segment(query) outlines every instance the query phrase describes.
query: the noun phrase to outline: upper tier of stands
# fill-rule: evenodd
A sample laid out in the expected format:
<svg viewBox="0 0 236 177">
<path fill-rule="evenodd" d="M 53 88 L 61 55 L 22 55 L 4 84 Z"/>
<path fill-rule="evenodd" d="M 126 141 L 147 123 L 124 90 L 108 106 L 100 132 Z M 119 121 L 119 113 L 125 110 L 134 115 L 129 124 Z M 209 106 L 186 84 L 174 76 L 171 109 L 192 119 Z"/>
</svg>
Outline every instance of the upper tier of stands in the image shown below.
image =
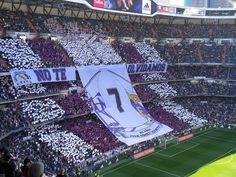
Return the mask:
<svg viewBox="0 0 236 177">
<path fill-rule="evenodd" d="M 116 21 L 94 20 L 82 19 L 65 17 L 45 16 L 38 14 L 34 14 L 26 13 L 19 11 L 14 12 L 6 10 L 0 10 L 0 22 L 1 28 L 5 27 L 4 28 L 9 31 L 27 32 L 48 33 L 48 32 L 55 33 L 91 34 L 104 35 L 112 37 L 130 37 L 139 38 L 150 37 L 159 39 L 162 38 L 208 38 L 212 39 L 217 38 L 234 38 L 236 35 L 236 28 L 234 24 L 183 24 L 159 24 L 143 23 L 143 24 L 126 21 Z"/>
</svg>

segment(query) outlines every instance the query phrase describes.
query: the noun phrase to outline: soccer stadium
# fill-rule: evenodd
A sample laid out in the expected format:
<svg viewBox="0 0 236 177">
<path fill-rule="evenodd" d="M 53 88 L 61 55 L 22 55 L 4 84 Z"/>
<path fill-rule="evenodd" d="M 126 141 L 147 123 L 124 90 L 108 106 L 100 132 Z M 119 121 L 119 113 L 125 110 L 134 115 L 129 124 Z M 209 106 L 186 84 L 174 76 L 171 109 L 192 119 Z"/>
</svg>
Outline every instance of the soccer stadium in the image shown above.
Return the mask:
<svg viewBox="0 0 236 177">
<path fill-rule="evenodd" d="M 0 171 L 0 177 L 236 177 L 236 1 L 232 0 L 0 0 Z"/>
</svg>

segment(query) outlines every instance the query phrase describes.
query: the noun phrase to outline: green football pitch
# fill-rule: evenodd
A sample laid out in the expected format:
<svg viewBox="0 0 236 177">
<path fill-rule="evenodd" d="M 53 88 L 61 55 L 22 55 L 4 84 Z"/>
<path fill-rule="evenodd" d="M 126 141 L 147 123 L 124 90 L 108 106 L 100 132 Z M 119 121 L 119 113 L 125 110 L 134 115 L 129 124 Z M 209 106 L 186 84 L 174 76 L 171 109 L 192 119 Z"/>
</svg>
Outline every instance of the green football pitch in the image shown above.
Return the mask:
<svg viewBox="0 0 236 177">
<path fill-rule="evenodd" d="M 183 142 L 170 145 L 165 149 L 157 147 L 156 152 L 152 154 L 137 160 L 127 160 L 123 162 L 109 167 L 102 171 L 101 174 L 102 177 L 183 177 L 187 176 L 198 177 L 236 177 L 236 131 L 234 130 L 219 128 L 215 128 L 213 129 L 209 129 L 196 135 L 192 138 L 188 140 Z"/>
</svg>

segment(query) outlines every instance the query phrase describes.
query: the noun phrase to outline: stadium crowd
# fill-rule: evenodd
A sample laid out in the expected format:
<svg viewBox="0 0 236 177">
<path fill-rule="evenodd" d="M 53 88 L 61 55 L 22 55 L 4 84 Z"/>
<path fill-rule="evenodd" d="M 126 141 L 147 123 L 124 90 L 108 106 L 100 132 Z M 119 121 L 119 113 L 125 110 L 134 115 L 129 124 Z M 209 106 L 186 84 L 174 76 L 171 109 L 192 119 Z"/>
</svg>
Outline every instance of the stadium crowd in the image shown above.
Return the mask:
<svg viewBox="0 0 236 177">
<path fill-rule="evenodd" d="M 55 98 L 56 101 L 60 107 L 64 110 L 65 110 L 65 115 L 77 115 L 86 113 L 91 112 L 91 106 L 90 106 L 86 97 L 79 94 L 70 94 L 72 95 L 63 96 Z"/>
<path fill-rule="evenodd" d="M 67 120 L 64 122 L 64 126 L 70 131 L 76 135 L 77 135 L 83 139 L 90 144 L 94 146 L 94 147 L 102 152 L 106 152 L 117 148 L 123 144 L 98 120 L 94 114 L 87 114 L 89 115 L 79 117 L 74 119 Z"/>
<path fill-rule="evenodd" d="M 32 137 L 29 133 L 21 132 L 16 134 L 8 136 L 8 137 L 1 141 L 1 146 L 4 146 L 0 150 L 1 151 L 0 164 L 4 162 L 4 154 L 7 154 L 11 158 L 7 162 L 12 166 L 8 169 L 12 175 L 11 177 L 15 177 L 19 176 L 20 177 L 25 176 L 23 177 L 28 177 L 27 173 L 29 169 L 23 167 L 26 165 L 25 160 L 32 162 L 27 166 L 30 167 L 31 163 L 36 162 L 42 162 L 44 165 L 44 172 L 47 176 L 51 176 L 56 173 L 60 174 L 63 168 L 68 176 L 77 176 L 76 171 L 77 173 L 77 168 L 72 164 L 69 165 L 63 156 L 63 155 L 56 151 L 52 151 L 50 147 L 40 141 L 37 137 Z M 1 168 L 0 175 L 5 173 Z"/>
<path fill-rule="evenodd" d="M 197 97 L 193 98 L 184 98 L 176 99 L 175 101 L 179 104 L 190 110 L 190 111 L 199 116 L 204 117 L 209 121 L 207 122 L 213 125 L 218 125 L 222 126 L 223 125 L 228 126 L 230 123 L 231 125 L 236 123 L 235 114 L 235 99 L 229 98 L 220 97 L 216 98 L 206 97 Z"/>
<path fill-rule="evenodd" d="M 0 137 L 6 134 L 11 132 L 12 131 L 19 129 L 19 128 L 28 127 L 28 125 L 27 121 L 23 118 L 21 109 L 17 108 L 20 106 L 17 104 L 12 104 L 14 105 L 3 107 L 5 108 L 0 109 Z"/>
<path fill-rule="evenodd" d="M 54 100 L 47 98 L 48 99 L 38 100 L 34 100 L 27 102 L 26 101 L 21 103 L 22 108 L 24 117 L 26 120 L 30 120 L 32 123 L 33 124 L 37 124 L 48 121 L 54 119 L 59 119 L 63 116 L 65 111 L 60 108 L 60 107 Z"/>
<path fill-rule="evenodd" d="M 205 43 L 201 42 L 199 43 L 182 43 L 176 44 L 154 45 L 156 50 L 159 52 L 161 57 L 165 59 L 168 63 L 177 63 L 175 62 L 182 63 L 235 63 L 236 61 L 236 56 L 234 51 L 236 46 L 233 44 L 220 44 L 220 45 L 213 42 L 211 42 Z"/>
<path fill-rule="evenodd" d="M 44 65 L 41 60 L 39 56 L 33 52 L 31 48 L 25 43 L 20 39 L 0 39 L 0 47 L 1 45 L 0 51 L 2 55 L 3 58 L 7 60 L 12 69 L 23 69 L 40 67 L 44 67 Z"/>
<path fill-rule="evenodd" d="M 183 121 L 184 120 L 179 119 L 173 115 L 174 114 L 168 112 L 159 105 L 155 103 L 149 102 L 151 103 L 146 103 L 145 106 L 149 112 L 152 116 L 152 117 L 156 118 L 156 120 L 166 125 L 167 125 L 173 129 L 174 131 L 178 132 L 182 132 L 184 130 L 188 129 L 190 127 L 188 123 Z"/>
<path fill-rule="evenodd" d="M 32 133 L 39 137 L 39 140 L 47 144 L 50 148 L 51 146 L 52 150 L 60 153 L 65 157 L 68 162 L 69 163 L 73 164 L 77 164 L 77 165 L 89 159 L 90 158 L 97 156 L 101 153 L 100 152 L 90 144 L 89 144 L 85 141 L 71 132 L 70 132 L 63 130 L 61 126 L 57 124 L 52 124 L 40 127 L 39 127 L 33 132 Z"/>
<path fill-rule="evenodd" d="M 83 41 L 79 39 L 75 36 L 68 36 L 70 37 L 66 37 L 61 40 L 61 44 L 73 60 L 76 66 L 87 65 L 111 64 L 120 63 L 121 61 L 121 57 L 115 53 L 114 49 L 106 42 L 99 39 L 98 40 L 96 36 L 92 36 L 88 41 Z"/>
<path fill-rule="evenodd" d="M 174 24 L 170 25 L 164 24 L 157 25 L 122 22 L 114 22 L 56 17 L 45 18 L 41 15 L 28 14 L 5 10 L 0 12 L 0 18 L 7 30 L 29 32 L 64 33 L 64 37 L 58 43 L 49 39 L 38 38 L 24 42 L 19 39 L 0 39 L 0 73 L 14 69 L 25 69 L 41 67 L 51 67 L 72 66 L 131 63 L 167 62 L 171 65 L 165 74 L 139 74 L 130 76 L 137 93 L 150 113 L 156 120 L 169 126 L 177 133 L 187 129 L 199 127 L 209 124 L 226 125 L 235 123 L 235 103 L 228 98 L 236 95 L 235 85 L 233 81 L 236 77 L 236 68 L 226 66 L 227 63 L 236 63 L 235 44 L 225 44 L 219 45 L 213 42 L 205 43 L 186 43 L 182 42 L 176 45 L 167 44 L 161 45 L 157 43 L 153 45 L 142 42 L 124 43 L 118 40 L 109 43 L 100 36 L 124 37 L 125 36 L 138 38 L 151 37 L 158 39 L 170 37 L 185 39 L 189 37 L 200 38 L 232 38 L 236 36 L 236 30 L 235 25 L 194 24 L 180 25 Z M 0 76 L 0 102 L 11 100 L 16 100 L 16 102 L 0 108 L 0 137 L 11 133 L 1 141 L 1 145 L 8 147 L 12 153 L 3 148 L 0 149 L 0 164 L 12 162 L 10 171 L 21 171 L 16 168 L 14 158 L 21 161 L 30 155 L 30 159 L 35 162 L 39 160 L 43 162 L 47 173 L 58 172 L 64 168 L 69 176 L 76 176 L 77 167 L 83 167 L 88 165 L 91 159 L 100 158 L 106 153 L 124 145 L 91 113 L 92 109 L 86 97 L 77 93 L 66 95 L 58 95 L 52 98 L 37 98 L 21 101 L 16 99 L 42 94 L 51 93 L 63 90 L 67 90 L 71 87 L 81 87 L 81 81 L 56 83 L 36 84 L 19 87 L 14 87 L 11 79 L 7 76 Z M 229 100 L 210 98 L 208 97 L 225 96 Z M 26 131 L 13 132 L 19 128 L 30 128 Z M 190 79 L 194 81 L 175 81 L 181 79 Z M 209 98 L 196 98 L 204 95 Z M 174 65 L 178 63 L 186 64 L 180 66 Z M 218 65 L 206 65 L 206 63 L 213 63 Z M 221 81 L 211 81 L 213 79 L 221 79 Z M 192 66 L 186 63 L 199 64 Z M 164 81 L 158 84 L 154 81 Z M 202 76 L 211 80 L 207 81 Z M 0 175 L 3 173 L 0 167 Z M 135 82 L 143 82 L 138 84 Z"/>
<path fill-rule="evenodd" d="M 65 52 L 63 48 L 58 43 L 51 40 L 50 39 L 36 38 L 37 39 L 30 40 L 28 41 L 29 45 L 32 49 L 34 51 L 39 55 L 43 62 L 47 67 L 60 67 L 60 66 L 64 67 L 68 66 L 72 66 L 74 65 L 72 61 Z"/>
</svg>

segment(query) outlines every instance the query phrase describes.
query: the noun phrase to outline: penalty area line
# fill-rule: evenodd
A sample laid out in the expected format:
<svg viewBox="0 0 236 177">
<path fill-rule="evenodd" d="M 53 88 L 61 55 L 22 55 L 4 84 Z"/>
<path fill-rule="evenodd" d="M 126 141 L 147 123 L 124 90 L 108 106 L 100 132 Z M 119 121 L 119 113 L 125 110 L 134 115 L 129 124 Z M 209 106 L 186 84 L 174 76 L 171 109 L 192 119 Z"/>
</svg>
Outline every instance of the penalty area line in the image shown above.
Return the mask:
<svg viewBox="0 0 236 177">
<path fill-rule="evenodd" d="M 105 177 L 106 175 L 118 170 L 123 168 L 136 162 L 147 158 L 155 154 L 160 154 L 159 152 L 166 150 L 174 146 L 176 146 L 180 144 L 182 143 L 180 143 L 178 144 L 177 144 L 170 146 L 165 149 L 160 150 L 141 158 L 130 162 L 117 168 L 114 167 L 114 169 L 111 169 L 104 173 L 101 174 Z M 190 140 L 195 139 L 195 138 L 200 137 L 206 134 L 208 134 L 216 130 L 215 128 L 211 129 L 209 129 L 201 131 L 205 133 L 203 133 L 198 135 L 193 137 L 193 138 L 188 139 Z M 186 142 L 189 140 L 184 141 Z"/>
<path fill-rule="evenodd" d="M 137 162 L 134 163 L 144 167 L 149 168 L 153 170 L 158 171 L 171 175 L 171 176 L 180 177 L 180 176 L 173 173 L 171 173 L 167 171 L 156 168 L 151 166 L 147 165 Z"/>
<path fill-rule="evenodd" d="M 195 148 L 195 147 L 200 145 L 200 143 L 198 143 L 188 148 L 176 153 L 172 155 L 167 155 L 163 154 L 166 156 L 168 156 L 170 158 L 180 154 L 189 150 Z M 158 153 L 161 155 L 163 155 L 162 153 Z"/>
<path fill-rule="evenodd" d="M 235 150 L 236 148 L 234 148 L 221 155 L 212 160 L 201 167 L 196 169 L 196 170 L 193 171 L 185 175 L 184 177 L 189 177 L 187 176 L 191 175 L 202 168 L 210 164 L 220 158 L 231 152 Z"/>
<path fill-rule="evenodd" d="M 210 136 L 206 135 L 204 135 L 204 137 L 214 140 L 221 141 L 229 143 L 236 145 L 236 142 L 234 141 L 228 140 L 230 139 L 225 139 L 217 137 Z"/>
</svg>

